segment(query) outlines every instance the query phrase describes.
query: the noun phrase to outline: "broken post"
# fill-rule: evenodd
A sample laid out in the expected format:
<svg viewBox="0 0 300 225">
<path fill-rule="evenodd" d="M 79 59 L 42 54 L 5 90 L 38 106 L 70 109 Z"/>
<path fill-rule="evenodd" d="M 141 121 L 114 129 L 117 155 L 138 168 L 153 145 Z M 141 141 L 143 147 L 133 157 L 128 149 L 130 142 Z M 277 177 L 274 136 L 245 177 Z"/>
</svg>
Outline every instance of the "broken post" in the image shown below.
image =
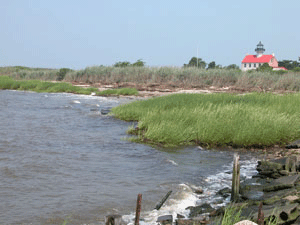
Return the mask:
<svg viewBox="0 0 300 225">
<path fill-rule="evenodd" d="M 259 210 L 258 208 L 258 213 L 257 224 L 260 225 L 264 225 L 264 214 L 262 210 L 263 203 L 261 202 L 260 201 Z"/>
<path fill-rule="evenodd" d="M 160 202 L 160 203 L 156 205 L 155 209 L 158 210 L 161 208 L 164 203 L 168 198 L 172 192 L 173 191 L 169 191 Z"/>
<path fill-rule="evenodd" d="M 234 202 L 238 202 L 239 200 L 239 195 L 240 177 L 240 169 L 239 160 L 239 156 L 238 154 L 234 154 L 233 169 L 232 180 L 232 184 L 231 201 Z"/>
<path fill-rule="evenodd" d="M 142 194 L 138 194 L 137 201 L 136 210 L 135 225 L 139 225 L 139 221 L 141 208 Z"/>
</svg>

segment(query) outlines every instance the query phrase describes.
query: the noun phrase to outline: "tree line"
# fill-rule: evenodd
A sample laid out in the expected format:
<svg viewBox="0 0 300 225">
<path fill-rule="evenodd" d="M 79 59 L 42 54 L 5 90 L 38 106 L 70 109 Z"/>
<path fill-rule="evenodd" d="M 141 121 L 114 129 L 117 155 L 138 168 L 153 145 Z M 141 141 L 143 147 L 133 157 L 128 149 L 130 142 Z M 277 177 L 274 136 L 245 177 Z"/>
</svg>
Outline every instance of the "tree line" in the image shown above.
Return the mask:
<svg viewBox="0 0 300 225">
<path fill-rule="evenodd" d="M 215 61 L 209 62 L 211 63 L 206 63 L 202 58 L 192 57 L 187 64 L 183 64 L 184 69 L 185 68 L 190 67 L 196 67 L 202 69 L 240 69 L 240 67 L 239 66 L 235 64 L 231 64 L 223 67 L 222 65 L 218 64 L 217 65 Z M 300 71 L 300 62 L 295 61 L 291 60 L 281 60 L 283 61 L 278 61 L 278 66 L 280 67 L 284 67 L 289 70 L 298 71 Z M 117 67 L 124 67 L 131 66 L 144 67 L 146 63 L 141 59 L 140 59 L 133 63 L 128 62 L 130 61 L 121 61 L 117 62 L 112 66 Z M 262 71 L 268 70 L 272 70 L 271 66 L 270 68 L 269 68 L 267 63 L 266 62 L 267 65 L 264 65 L 260 67 L 261 68 L 257 70 L 264 70 Z"/>
</svg>

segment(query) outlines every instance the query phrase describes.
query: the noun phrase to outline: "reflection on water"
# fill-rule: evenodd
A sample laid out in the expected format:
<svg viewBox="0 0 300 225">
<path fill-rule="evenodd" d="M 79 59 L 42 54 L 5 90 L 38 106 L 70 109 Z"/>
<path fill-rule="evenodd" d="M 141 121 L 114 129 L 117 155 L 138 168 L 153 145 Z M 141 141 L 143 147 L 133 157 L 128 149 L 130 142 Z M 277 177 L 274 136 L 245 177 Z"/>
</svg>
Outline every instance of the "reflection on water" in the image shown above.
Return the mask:
<svg viewBox="0 0 300 225">
<path fill-rule="evenodd" d="M 157 214 L 153 209 L 157 203 L 170 189 L 174 191 L 162 212 L 178 210 L 183 210 L 187 204 L 196 204 L 200 199 L 189 190 L 191 185 L 203 187 L 205 191 L 212 193 L 219 187 L 229 185 L 230 175 L 226 175 L 225 170 L 230 170 L 233 153 L 224 151 L 201 150 L 197 147 L 189 147 L 178 149 L 157 149 L 149 146 L 126 141 L 126 131 L 130 123 L 124 122 L 108 116 L 101 115 L 101 110 L 131 101 L 125 98 L 111 98 L 84 96 L 68 94 L 52 94 L 9 91 L 0 91 L 0 220 L 0 224 L 62 224 L 64 220 L 68 220 L 71 224 L 103 224 L 105 215 L 115 213 L 122 214 L 130 222 L 135 207 L 137 194 L 142 192 L 143 196 L 142 209 L 143 215 L 150 223 Z M 240 157 L 245 163 L 244 174 L 254 171 L 255 159 L 245 155 Z M 204 196 L 206 201 L 213 199 L 213 194 Z"/>
</svg>

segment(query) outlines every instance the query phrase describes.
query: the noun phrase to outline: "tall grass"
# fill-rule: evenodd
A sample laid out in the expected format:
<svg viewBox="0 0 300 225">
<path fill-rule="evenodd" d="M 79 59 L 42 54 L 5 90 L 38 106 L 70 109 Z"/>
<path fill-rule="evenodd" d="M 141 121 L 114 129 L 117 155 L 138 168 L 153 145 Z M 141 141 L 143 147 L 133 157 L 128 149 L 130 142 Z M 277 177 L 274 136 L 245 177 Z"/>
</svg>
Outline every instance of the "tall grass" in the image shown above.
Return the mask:
<svg viewBox="0 0 300 225">
<path fill-rule="evenodd" d="M 239 91 L 258 91 L 262 92 L 269 91 L 300 91 L 300 72 L 288 71 L 287 73 L 275 72 L 267 72 L 255 71 L 245 72 L 235 69 L 200 69 L 192 67 L 132 67 L 93 66 L 80 70 L 68 70 L 63 78 L 64 82 L 74 82 L 94 84 L 98 83 L 102 84 L 133 83 L 137 85 L 146 85 L 156 83 L 167 86 L 186 88 L 205 88 L 212 86 L 219 88 L 224 87 L 230 87 Z M 16 79 L 31 80 L 29 79 L 44 80 L 56 80 L 58 75 L 59 70 L 55 69 L 30 68 L 17 66 L 19 67 L 0 67 L 0 75 L 7 75 Z"/>
<path fill-rule="evenodd" d="M 249 146 L 270 146 L 276 144 L 283 144 L 296 139 L 300 137 L 300 94 L 290 94 L 282 96 L 271 94 L 253 93 L 241 96 L 229 94 L 179 94 L 161 97 L 144 101 L 139 101 L 111 109 L 117 118 L 128 121 L 139 121 L 137 129 L 131 129 L 130 132 L 138 135 L 138 141 L 143 141 L 152 142 L 169 146 L 176 145 L 181 145 L 193 143 L 210 146 L 227 145 L 248 147 Z"/>
</svg>

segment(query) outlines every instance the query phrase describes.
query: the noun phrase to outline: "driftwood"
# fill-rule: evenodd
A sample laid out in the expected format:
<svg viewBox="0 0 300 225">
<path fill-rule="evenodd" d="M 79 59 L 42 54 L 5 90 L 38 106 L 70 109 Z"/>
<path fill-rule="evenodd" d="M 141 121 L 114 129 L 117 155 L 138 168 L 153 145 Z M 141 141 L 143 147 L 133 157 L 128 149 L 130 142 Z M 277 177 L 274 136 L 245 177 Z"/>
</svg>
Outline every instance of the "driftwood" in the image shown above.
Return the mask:
<svg viewBox="0 0 300 225">
<path fill-rule="evenodd" d="M 239 200 L 239 195 L 240 177 L 240 169 L 239 158 L 238 154 L 234 154 L 233 170 L 232 179 L 232 186 L 231 201 L 234 202 L 238 202 Z"/>
<path fill-rule="evenodd" d="M 165 197 L 158 203 L 154 209 L 159 210 L 168 198 L 171 194 L 172 192 L 173 191 L 169 191 L 166 195 L 167 196 L 163 196 Z"/>
</svg>

